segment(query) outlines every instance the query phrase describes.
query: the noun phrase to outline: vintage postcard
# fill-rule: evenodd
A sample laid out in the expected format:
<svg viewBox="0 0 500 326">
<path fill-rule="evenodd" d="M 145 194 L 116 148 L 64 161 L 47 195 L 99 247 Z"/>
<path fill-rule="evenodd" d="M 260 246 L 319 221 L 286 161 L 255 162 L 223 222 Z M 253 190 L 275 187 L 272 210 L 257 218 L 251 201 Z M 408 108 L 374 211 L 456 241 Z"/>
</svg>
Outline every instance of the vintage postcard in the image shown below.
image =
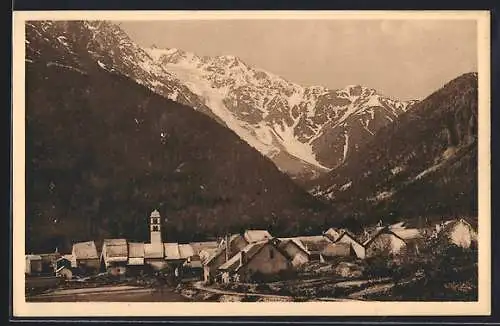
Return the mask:
<svg viewBox="0 0 500 326">
<path fill-rule="evenodd" d="M 417 315 L 490 315 L 490 17 L 488 11 L 247 11 L 139 11 L 14 12 L 13 115 L 13 316 L 132 316 Z"/>
</svg>

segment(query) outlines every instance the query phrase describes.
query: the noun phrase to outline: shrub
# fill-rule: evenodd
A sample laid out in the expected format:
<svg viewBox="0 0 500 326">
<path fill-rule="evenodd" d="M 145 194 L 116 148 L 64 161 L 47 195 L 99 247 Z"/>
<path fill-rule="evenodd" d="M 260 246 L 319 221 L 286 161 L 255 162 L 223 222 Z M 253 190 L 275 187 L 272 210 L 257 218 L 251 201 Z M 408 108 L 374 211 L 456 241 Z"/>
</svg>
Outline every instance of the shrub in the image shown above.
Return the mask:
<svg viewBox="0 0 500 326">
<path fill-rule="evenodd" d="M 452 245 L 437 245 L 434 243 L 429 243 L 419 256 L 410 256 L 400 262 L 395 271 L 395 275 L 399 276 L 398 281 L 402 278 L 411 276 L 413 280 L 404 284 L 397 284 L 393 290 L 393 294 L 403 299 L 436 300 L 477 300 L 477 276 L 478 270 L 477 261 L 478 257 L 476 248 L 465 249 Z"/>
<path fill-rule="evenodd" d="M 373 256 L 366 259 L 366 264 L 365 274 L 370 277 L 377 277 L 375 278 L 392 276 L 393 270 L 392 262 L 391 257 L 377 256 Z"/>
</svg>

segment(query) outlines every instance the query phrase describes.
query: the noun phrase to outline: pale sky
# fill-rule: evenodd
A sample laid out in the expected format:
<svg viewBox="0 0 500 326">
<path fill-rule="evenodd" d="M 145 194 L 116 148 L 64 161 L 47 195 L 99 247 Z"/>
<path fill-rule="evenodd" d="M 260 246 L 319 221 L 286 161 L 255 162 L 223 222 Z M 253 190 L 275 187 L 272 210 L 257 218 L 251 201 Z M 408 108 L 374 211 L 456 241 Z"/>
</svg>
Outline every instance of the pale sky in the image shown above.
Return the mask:
<svg viewBox="0 0 500 326">
<path fill-rule="evenodd" d="M 281 76 L 290 81 L 306 86 L 319 85 L 334 89 L 356 84 L 376 89 L 383 94 L 403 100 L 424 98 L 452 79 L 464 73 L 477 71 L 477 29 L 475 20 L 284 20 L 169 20 L 163 21 L 121 21 L 120 25 L 136 43 L 142 46 L 155 45 L 160 48 L 178 48 L 201 56 L 230 55 L 238 56 L 249 65 L 260 68 Z"/>
</svg>

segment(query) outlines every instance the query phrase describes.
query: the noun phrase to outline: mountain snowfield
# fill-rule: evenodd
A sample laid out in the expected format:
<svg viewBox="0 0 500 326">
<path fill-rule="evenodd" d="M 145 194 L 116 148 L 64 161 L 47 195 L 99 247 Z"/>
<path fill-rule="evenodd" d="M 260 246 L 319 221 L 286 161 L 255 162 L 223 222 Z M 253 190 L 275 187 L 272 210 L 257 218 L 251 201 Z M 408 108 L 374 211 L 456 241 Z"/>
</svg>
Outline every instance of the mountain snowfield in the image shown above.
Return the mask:
<svg viewBox="0 0 500 326">
<path fill-rule="evenodd" d="M 126 76 L 156 93 L 202 112 L 233 131 L 243 140 L 273 161 L 279 169 L 298 181 L 306 181 L 319 176 L 343 163 L 382 127 L 397 119 L 400 114 L 408 110 L 416 101 L 403 102 L 383 96 L 372 89 L 356 85 L 352 85 L 340 90 L 331 90 L 322 86 L 305 87 L 288 81 L 267 71 L 250 66 L 237 57 L 228 55 L 210 57 L 197 55 L 177 49 L 141 48 L 115 23 L 104 21 L 58 22 L 44 21 L 37 32 L 47 39 L 53 39 L 58 51 L 65 52 L 58 62 L 79 70 L 78 57 L 72 52 L 75 44 L 86 48 L 98 68 Z"/>
<path fill-rule="evenodd" d="M 200 57 L 192 53 L 177 49 L 159 49 L 154 47 L 144 49 L 157 64 L 176 77 L 193 93 L 199 96 L 202 102 L 222 121 L 245 141 L 275 162 L 279 168 L 295 177 L 305 175 L 309 178 L 315 177 L 334 168 L 346 160 L 350 152 L 358 148 L 363 139 L 373 135 L 381 127 L 391 122 L 408 109 L 415 101 L 401 102 L 378 94 L 375 90 L 356 85 L 352 85 L 340 90 L 330 90 L 322 86 L 305 87 L 298 85 L 266 71 L 249 66 L 236 56 Z"/>
</svg>

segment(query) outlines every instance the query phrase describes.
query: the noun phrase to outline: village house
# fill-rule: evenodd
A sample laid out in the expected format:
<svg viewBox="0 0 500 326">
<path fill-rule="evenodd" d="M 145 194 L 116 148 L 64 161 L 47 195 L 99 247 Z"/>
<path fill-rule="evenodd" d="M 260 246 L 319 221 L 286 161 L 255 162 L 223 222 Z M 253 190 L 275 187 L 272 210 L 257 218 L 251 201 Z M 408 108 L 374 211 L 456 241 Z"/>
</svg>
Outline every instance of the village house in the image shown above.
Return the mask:
<svg viewBox="0 0 500 326">
<path fill-rule="evenodd" d="M 406 245 L 405 241 L 393 232 L 387 228 L 383 228 L 378 231 L 369 239 L 363 244 L 366 249 L 366 257 L 397 255 L 404 252 Z"/>
<path fill-rule="evenodd" d="M 129 256 L 128 253 L 128 245 L 126 239 L 105 239 L 103 243 L 101 257 L 101 263 L 102 269 L 106 270 L 109 274 L 117 276 L 125 274 Z"/>
<path fill-rule="evenodd" d="M 447 221 L 441 224 L 439 228 L 438 236 L 441 242 L 457 245 L 456 246 L 464 248 L 469 248 L 477 243 L 477 232 L 471 223 L 462 218 L 460 219 Z"/>
<path fill-rule="evenodd" d="M 87 274 L 97 273 L 100 268 L 100 258 L 98 254 L 96 246 L 94 241 L 88 241 L 86 242 L 81 242 L 73 244 L 72 248 L 71 259 L 72 267 L 78 269 L 80 273 Z"/>
<path fill-rule="evenodd" d="M 217 271 L 218 267 L 227 261 L 246 246 L 248 243 L 238 234 L 236 234 L 223 241 L 216 250 L 212 252 L 210 256 L 205 259 L 203 263 L 204 267 L 203 266 L 204 271 L 203 273 L 205 282 L 210 282 L 214 281 Z"/>
<path fill-rule="evenodd" d="M 167 265 L 165 258 L 164 251 L 164 244 L 160 242 L 161 243 L 144 243 L 144 263 L 149 266 L 154 270 L 160 270 L 164 269 Z"/>
<path fill-rule="evenodd" d="M 420 249 L 424 244 L 426 240 L 422 230 L 417 228 L 408 228 L 404 226 L 394 226 L 394 225 L 389 228 L 389 230 L 406 243 L 404 249 L 405 253 L 411 253 L 418 254 L 420 253 Z"/>
<path fill-rule="evenodd" d="M 127 271 L 133 274 L 137 274 L 142 271 L 145 264 L 145 258 L 144 243 L 140 243 L 128 242 L 128 254 L 127 267 Z"/>
<path fill-rule="evenodd" d="M 294 239 L 297 243 L 301 243 L 303 248 L 308 252 L 310 261 L 321 261 L 321 253 L 328 245 L 333 242 L 327 237 L 323 235 L 317 236 L 299 236 L 288 239 Z"/>
<path fill-rule="evenodd" d="M 269 239 L 264 241 L 254 242 L 249 244 L 230 259 L 219 267 L 218 270 L 221 274 L 221 280 L 225 283 L 233 281 L 236 282 L 248 282 L 257 280 L 261 277 L 265 277 L 273 275 L 277 275 L 281 273 L 292 269 L 292 264 L 286 253 L 279 249 L 279 239 Z"/>
<path fill-rule="evenodd" d="M 205 261 L 213 254 L 214 254 L 218 247 L 217 241 L 208 241 L 204 242 L 191 242 L 190 244 L 193 249 L 194 253 L 193 257 L 188 258 L 189 261 L 186 264 L 193 267 L 197 272 L 201 271 L 201 278 L 203 278 L 203 266 Z"/>
<path fill-rule="evenodd" d="M 349 244 L 354 252 L 356 257 L 360 259 L 364 259 L 366 256 L 366 246 L 358 241 L 355 236 L 347 231 L 344 231 L 341 235 L 336 241 L 335 243 L 344 243 Z"/>
<path fill-rule="evenodd" d="M 219 266 L 226 262 L 249 244 L 265 240 L 272 239 L 271 234 L 266 230 L 247 230 L 242 234 L 234 234 L 230 236 L 227 236 L 219 242 L 218 248 L 212 252 L 211 256 L 204 260 L 204 282 L 210 282 L 214 280 Z"/>
<path fill-rule="evenodd" d="M 42 257 L 38 255 L 37 255 L 27 254 L 29 255 L 25 255 L 25 274 L 28 275 L 37 275 L 41 273 L 42 271 Z"/>
<path fill-rule="evenodd" d="M 279 249 L 286 253 L 291 260 L 292 266 L 296 267 L 308 262 L 309 260 L 309 254 L 301 242 L 295 239 L 287 238 L 280 238 Z"/>
</svg>

